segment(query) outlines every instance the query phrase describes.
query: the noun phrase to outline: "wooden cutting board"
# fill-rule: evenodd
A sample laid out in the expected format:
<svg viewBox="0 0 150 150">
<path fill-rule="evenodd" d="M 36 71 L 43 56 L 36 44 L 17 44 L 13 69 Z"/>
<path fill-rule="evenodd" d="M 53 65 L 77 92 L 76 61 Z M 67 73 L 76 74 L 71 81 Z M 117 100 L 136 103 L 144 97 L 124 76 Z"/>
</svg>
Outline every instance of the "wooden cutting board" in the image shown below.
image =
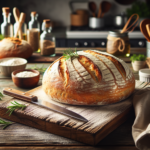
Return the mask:
<svg viewBox="0 0 150 150">
<path fill-rule="evenodd" d="M 51 102 L 66 108 L 80 114 L 90 121 L 86 122 L 88 123 L 84 123 L 74 119 L 62 115 L 49 110 L 47 110 L 36 105 L 32 104 L 31 104 L 23 111 L 19 110 L 15 110 L 10 117 L 7 113 L 6 115 L 7 107 L 12 104 L 9 102 L 15 101 L 26 104 L 28 102 L 24 102 L 17 99 L 6 96 L 4 100 L 0 102 L 0 117 L 16 122 L 36 128 L 45 131 L 65 137 L 81 142 L 91 145 L 95 145 L 126 120 L 130 114 L 130 111 L 132 107 L 132 97 L 131 97 L 126 100 L 116 104 L 104 106 L 89 107 L 87 106 L 72 106 L 55 102 L 49 99 L 42 89 L 41 86 L 39 87 L 27 92 L 36 95 L 41 100 L 48 100 Z M 137 80 L 136 84 L 136 88 L 139 89 L 145 87 L 146 83 L 143 83 Z"/>
</svg>

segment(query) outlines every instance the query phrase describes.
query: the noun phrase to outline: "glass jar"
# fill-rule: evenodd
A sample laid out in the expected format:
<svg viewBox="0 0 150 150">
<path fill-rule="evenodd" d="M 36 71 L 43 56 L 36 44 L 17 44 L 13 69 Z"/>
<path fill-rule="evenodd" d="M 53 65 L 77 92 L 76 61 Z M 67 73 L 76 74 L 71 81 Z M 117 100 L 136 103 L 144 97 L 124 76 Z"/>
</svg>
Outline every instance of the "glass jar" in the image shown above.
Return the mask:
<svg viewBox="0 0 150 150">
<path fill-rule="evenodd" d="M 45 28 L 43 32 L 40 37 L 40 45 L 41 55 L 50 56 L 55 56 L 55 38 L 52 34 L 51 31 L 52 27 L 51 29 L 51 23 L 49 19 L 45 19 L 47 20 L 43 20 L 44 24 L 45 24 Z"/>
<path fill-rule="evenodd" d="M 28 29 L 27 32 L 27 40 L 28 42 L 31 46 L 33 50 L 33 52 L 34 52 L 38 51 L 39 47 L 39 29 L 35 28 L 31 29 Z"/>
<path fill-rule="evenodd" d="M 114 30 L 116 31 L 109 31 L 109 33 L 107 39 L 107 44 L 106 49 L 107 53 L 109 53 L 115 55 L 115 56 L 128 57 L 130 56 L 130 44 L 128 36 L 128 32 L 122 33 L 121 34 L 119 30 Z"/>
<path fill-rule="evenodd" d="M 29 29 L 31 29 L 35 28 L 39 29 L 40 32 L 40 24 L 38 20 L 38 16 L 37 12 L 33 11 L 35 12 L 31 12 L 31 22 L 30 20 L 28 26 L 29 24 Z"/>
<path fill-rule="evenodd" d="M 3 14 L 3 20 L 4 20 L 2 24 L 1 25 L 1 34 L 5 37 L 13 37 L 13 25 L 11 23 L 11 18 L 10 20 L 11 13 L 9 13 L 10 11 L 9 7 L 4 7 L 2 8 Z"/>
<path fill-rule="evenodd" d="M 27 24 L 25 23 L 23 23 L 21 28 L 23 33 L 22 32 L 23 36 L 23 39 L 27 41 Z M 15 35 L 18 27 L 18 23 L 17 21 L 14 25 L 14 35 Z"/>
</svg>

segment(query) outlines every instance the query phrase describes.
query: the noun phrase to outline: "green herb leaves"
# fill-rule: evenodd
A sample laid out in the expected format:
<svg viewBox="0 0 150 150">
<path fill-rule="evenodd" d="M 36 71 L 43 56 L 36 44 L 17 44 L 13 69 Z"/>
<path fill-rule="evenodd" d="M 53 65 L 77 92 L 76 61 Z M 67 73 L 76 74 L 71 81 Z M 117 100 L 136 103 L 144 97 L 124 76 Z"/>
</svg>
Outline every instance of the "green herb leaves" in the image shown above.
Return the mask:
<svg viewBox="0 0 150 150">
<path fill-rule="evenodd" d="M 136 55 L 137 54 L 133 54 L 130 58 L 130 59 L 132 62 L 137 61 L 145 61 L 146 60 L 146 56 L 142 54 Z"/>
<path fill-rule="evenodd" d="M 47 68 L 44 67 L 44 65 L 41 67 L 37 67 L 37 65 L 36 65 L 33 67 L 27 69 L 32 69 L 36 70 L 40 72 L 40 74 L 43 74 L 46 70 Z"/>
<path fill-rule="evenodd" d="M 66 61 L 67 60 L 70 58 L 80 57 L 79 56 L 77 53 L 76 48 L 74 53 L 72 50 L 65 50 L 63 54 L 63 55 Z"/>
<path fill-rule="evenodd" d="M 0 120 L 0 125 L 1 125 L 5 126 L 2 128 L 4 129 L 8 126 L 14 123 L 10 122 L 7 122 L 1 119 Z"/>
<path fill-rule="evenodd" d="M 0 100 L 2 100 L 3 95 L 0 91 Z"/>
<path fill-rule="evenodd" d="M 10 109 L 5 113 L 11 112 L 9 114 L 9 117 L 15 109 L 19 109 L 24 110 L 27 106 L 23 104 L 19 104 L 19 103 L 15 101 L 10 103 L 14 105 L 13 106 L 9 106 L 6 108 Z"/>
</svg>

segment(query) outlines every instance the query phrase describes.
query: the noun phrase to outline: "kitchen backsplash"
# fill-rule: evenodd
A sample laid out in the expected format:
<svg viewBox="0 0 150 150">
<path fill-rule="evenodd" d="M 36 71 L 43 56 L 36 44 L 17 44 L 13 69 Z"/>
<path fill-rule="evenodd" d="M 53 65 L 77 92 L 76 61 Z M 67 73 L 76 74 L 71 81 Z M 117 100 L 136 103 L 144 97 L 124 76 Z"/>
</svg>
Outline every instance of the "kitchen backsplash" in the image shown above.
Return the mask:
<svg viewBox="0 0 150 150">
<path fill-rule="evenodd" d="M 29 22 L 30 18 L 30 12 L 33 11 L 37 11 L 39 15 L 39 20 L 41 24 L 42 22 L 42 20 L 45 19 L 50 19 L 54 22 L 56 26 L 69 26 L 70 24 L 70 17 L 71 11 L 69 5 L 70 0 L 4 0 L 0 0 L 0 4 L 1 8 L 4 7 L 10 7 L 12 12 L 13 7 L 18 7 L 21 12 L 25 12 L 27 16 L 26 18 L 26 22 Z M 112 23 L 113 16 L 114 16 L 122 12 L 125 12 L 126 8 L 128 8 L 132 6 L 130 5 L 121 5 L 117 3 L 113 0 L 106 0 L 112 3 L 112 5 L 111 9 L 105 16 L 105 21 L 106 25 Z M 73 6 L 74 10 L 81 9 L 88 9 L 88 1 L 83 3 L 76 1 L 78 2 L 73 3 Z M 102 0 L 93 0 L 97 5 L 98 8 L 101 1 L 102 3 Z M 0 15 L 0 23 L 4 22 L 3 21 L 2 15 Z M 13 24 L 14 22 L 14 18 L 12 14 L 11 19 Z M 0 13 L 2 13 L 2 10 L 0 10 Z"/>
</svg>

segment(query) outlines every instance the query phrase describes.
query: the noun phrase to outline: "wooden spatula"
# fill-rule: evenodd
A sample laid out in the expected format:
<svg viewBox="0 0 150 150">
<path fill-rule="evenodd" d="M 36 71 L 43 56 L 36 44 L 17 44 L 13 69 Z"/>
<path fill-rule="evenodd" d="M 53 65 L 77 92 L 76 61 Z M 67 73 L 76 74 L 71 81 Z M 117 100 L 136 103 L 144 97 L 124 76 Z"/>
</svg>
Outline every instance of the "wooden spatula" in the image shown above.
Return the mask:
<svg viewBox="0 0 150 150">
<path fill-rule="evenodd" d="M 150 24 L 146 24 L 147 34 L 148 32 L 149 38 L 150 36 Z"/>
<path fill-rule="evenodd" d="M 150 19 L 143 19 L 145 20 L 141 21 L 140 25 L 140 29 L 143 34 L 147 40 L 148 41 L 150 42 L 150 37 L 148 33 L 146 25 L 149 24 L 150 24 Z"/>
</svg>

